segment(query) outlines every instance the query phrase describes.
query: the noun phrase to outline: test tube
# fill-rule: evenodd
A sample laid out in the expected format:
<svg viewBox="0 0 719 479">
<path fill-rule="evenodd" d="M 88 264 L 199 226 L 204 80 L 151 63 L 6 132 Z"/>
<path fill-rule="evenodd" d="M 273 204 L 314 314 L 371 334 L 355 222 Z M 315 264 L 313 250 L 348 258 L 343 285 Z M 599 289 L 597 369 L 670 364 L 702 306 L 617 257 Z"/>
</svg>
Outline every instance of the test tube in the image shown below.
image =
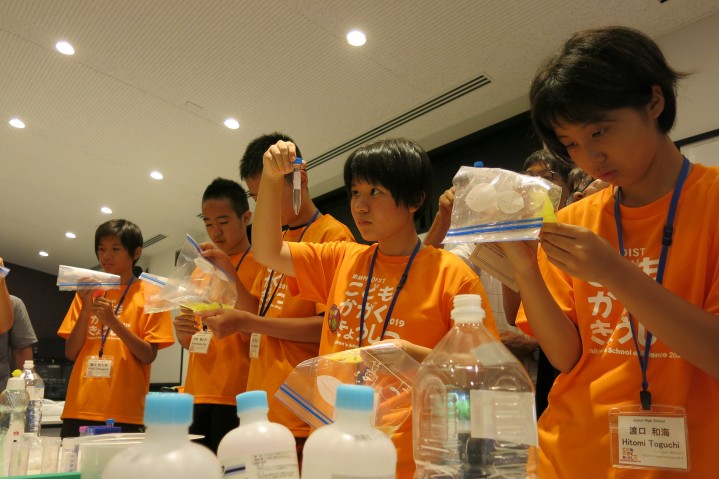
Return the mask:
<svg viewBox="0 0 719 479">
<path fill-rule="evenodd" d="M 301 176 L 302 158 L 298 156 L 293 162 L 293 206 L 294 212 L 297 216 L 300 210 L 301 204 Z"/>
</svg>

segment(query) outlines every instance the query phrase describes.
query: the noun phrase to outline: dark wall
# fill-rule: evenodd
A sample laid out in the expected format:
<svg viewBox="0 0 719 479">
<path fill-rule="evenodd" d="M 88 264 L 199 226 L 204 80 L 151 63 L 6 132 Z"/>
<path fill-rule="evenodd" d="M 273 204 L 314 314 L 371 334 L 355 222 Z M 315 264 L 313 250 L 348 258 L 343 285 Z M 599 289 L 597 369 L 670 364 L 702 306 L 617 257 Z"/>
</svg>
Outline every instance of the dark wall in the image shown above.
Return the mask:
<svg viewBox="0 0 719 479">
<path fill-rule="evenodd" d="M 433 165 L 434 175 L 434 194 L 424 215 L 416 221 L 419 233 L 427 231 L 437 211 L 438 197 L 451 186 L 452 179 L 461 166 L 471 166 L 476 161 L 483 161 L 485 167 L 500 168 L 517 171 L 522 168 L 525 158 L 532 152 L 541 147 L 541 143 L 537 140 L 532 131 L 529 113 L 526 112 L 430 151 L 428 153 Z M 349 199 L 343 187 L 315 198 L 315 203 L 322 212 L 331 215 L 346 224 L 353 232 L 358 242 L 363 242 L 352 218 L 349 206 Z"/>
<path fill-rule="evenodd" d="M 57 336 L 57 331 L 74 298 L 74 292 L 67 292 L 59 291 L 56 282 L 56 276 L 10 263 L 5 264 L 11 271 L 6 280 L 8 288 L 11 294 L 23 300 L 27 309 L 34 330 L 39 342 L 33 349 L 36 359 L 56 359 L 64 361 L 64 341 Z"/>
</svg>

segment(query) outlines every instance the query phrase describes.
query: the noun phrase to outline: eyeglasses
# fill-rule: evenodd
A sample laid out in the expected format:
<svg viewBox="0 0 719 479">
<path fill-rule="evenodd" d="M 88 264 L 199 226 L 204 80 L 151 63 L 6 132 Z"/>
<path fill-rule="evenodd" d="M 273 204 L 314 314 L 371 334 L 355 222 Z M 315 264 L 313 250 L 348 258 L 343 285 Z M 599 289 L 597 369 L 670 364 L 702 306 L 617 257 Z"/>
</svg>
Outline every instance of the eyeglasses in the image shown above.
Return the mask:
<svg viewBox="0 0 719 479">
<path fill-rule="evenodd" d="M 535 177 L 540 177 L 546 180 L 550 181 L 554 180 L 555 176 L 555 172 L 548 169 L 536 171 L 526 170 L 520 173 L 522 174 Z"/>
</svg>

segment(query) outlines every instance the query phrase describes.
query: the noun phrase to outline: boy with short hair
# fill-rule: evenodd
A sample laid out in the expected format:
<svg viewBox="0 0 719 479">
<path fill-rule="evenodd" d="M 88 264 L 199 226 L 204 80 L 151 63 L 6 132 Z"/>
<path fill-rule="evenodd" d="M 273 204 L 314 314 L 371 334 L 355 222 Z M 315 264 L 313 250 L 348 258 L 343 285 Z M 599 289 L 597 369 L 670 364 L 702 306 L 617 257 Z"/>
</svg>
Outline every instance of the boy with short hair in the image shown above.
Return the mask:
<svg viewBox="0 0 719 479">
<path fill-rule="evenodd" d="M 141 231 L 135 224 L 123 219 L 109 220 L 99 226 L 95 234 L 95 253 L 104 271 L 121 276 L 121 289 L 107 291 L 93 299 L 93 290 L 78 290 L 57 334 L 66 339 L 65 354 L 69 360 L 75 362 L 69 382 L 63 414 L 62 437 L 79 436 L 79 426 L 104 425 L 108 418 L 114 419 L 124 432 L 138 432 L 143 429 L 144 401 L 149 388 L 151 363 L 156 359 L 157 350 L 173 345 L 174 337 L 169 313 L 145 314 L 143 284 L 133 276 L 133 267 L 141 256 L 143 240 Z"/>
</svg>

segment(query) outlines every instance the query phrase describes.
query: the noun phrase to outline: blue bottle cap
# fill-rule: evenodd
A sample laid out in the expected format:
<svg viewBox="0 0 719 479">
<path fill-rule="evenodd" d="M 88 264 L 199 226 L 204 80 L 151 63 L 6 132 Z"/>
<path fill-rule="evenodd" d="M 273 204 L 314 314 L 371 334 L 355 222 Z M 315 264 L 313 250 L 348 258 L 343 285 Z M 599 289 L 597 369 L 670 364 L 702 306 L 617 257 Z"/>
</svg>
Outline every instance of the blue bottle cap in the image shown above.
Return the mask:
<svg viewBox="0 0 719 479">
<path fill-rule="evenodd" d="M 162 393 L 150 392 L 146 397 L 144 419 L 145 424 L 166 424 L 191 425 L 193 416 L 193 405 L 194 399 L 191 394 L 181 393 Z"/>
<path fill-rule="evenodd" d="M 258 390 L 256 391 L 250 391 L 236 395 L 236 402 L 238 416 L 242 412 L 254 409 L 261 409 L 268 412 L 268 403 L 266 390 Z"/>
<path fill-rule="evenodd" d="M 348 410 L 367 411 L 372 411 L 374 403 L 374 391 L 371 387 L 358 385 L 347 385 L 343 384 L 338 386 L 336 394 L 336 402 L 335 407 Z"/>
<path fill-rule="evenodd" d="M 474 163 L 474 167 L 479 168 L 484 167 L 484 165 L 483 161 L 475 161 Z"/>
</svg>

